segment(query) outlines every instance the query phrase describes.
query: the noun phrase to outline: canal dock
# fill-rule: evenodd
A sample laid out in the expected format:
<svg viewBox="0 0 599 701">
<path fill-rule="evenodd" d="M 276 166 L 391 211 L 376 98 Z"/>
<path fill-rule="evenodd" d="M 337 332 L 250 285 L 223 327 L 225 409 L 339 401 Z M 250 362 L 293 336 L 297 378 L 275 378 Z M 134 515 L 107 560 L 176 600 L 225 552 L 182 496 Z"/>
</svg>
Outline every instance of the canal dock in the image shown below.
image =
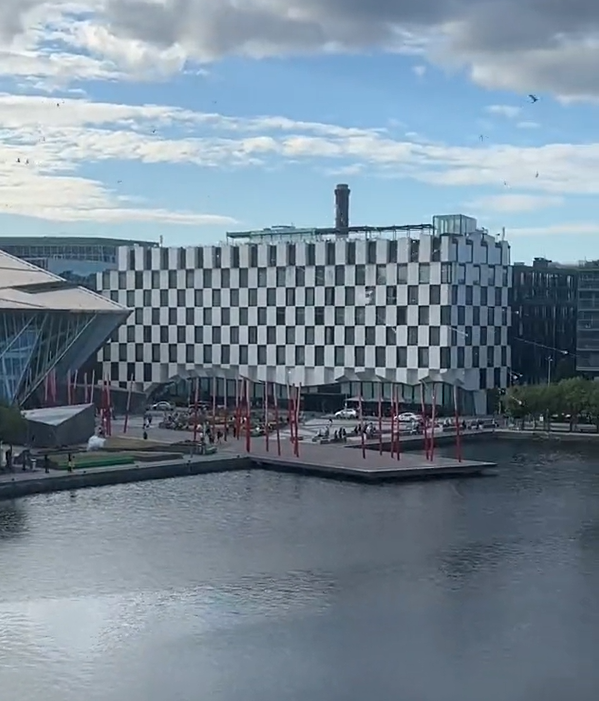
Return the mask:
<svg viewBox="0 0 599 701">
<path fill-rule="evenodd" d="M 137 460 L 129 464 L 98 467 L 76 467 L 72 473 L 62 469 L 16 471 L 0 474 L 0 499 L 10 499 L 37 494 L 172 478 L 205 474 L 237 471 L 264 470 L 323 478 L 328 478 L 373 484 L 393 481 L 470 476 L 483 473 L 489 468 L 495 467 L 495 463 L 437 457 L 430 461 L 423 454 L 412 451 L 402 454 L 399 460 L 388 453 L 379 454 L 373 450 L 366 451 L 366 459 L 354 445 L 322 445 L 310 442 L 299 442 L 299 456 L 294 456 L 291 441 L 281 441 L 281 455 L 279 456 L 275 440 L 271 442 L 269 452 L 262 440 L 253 444 L 251 453 L 244 452 L 241 441 L 229 441 L 214 455 L 201 456 L 190 454 L 173 455 L 173 446 L 169 448 L 169 459 L 159 460 L 157 455 L 148 462 Z"/>
</svg>

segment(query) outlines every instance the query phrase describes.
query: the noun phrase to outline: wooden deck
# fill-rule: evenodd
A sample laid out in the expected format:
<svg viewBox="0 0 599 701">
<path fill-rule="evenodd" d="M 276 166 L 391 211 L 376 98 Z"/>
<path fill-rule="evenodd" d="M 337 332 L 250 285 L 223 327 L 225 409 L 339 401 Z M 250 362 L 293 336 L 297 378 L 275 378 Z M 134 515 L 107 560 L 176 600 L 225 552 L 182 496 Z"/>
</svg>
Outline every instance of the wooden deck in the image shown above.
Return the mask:
<svg viewBox="0 0 599 701">
<path fill-rule="evenodd" d="M 317 476 L 342 478 L 368 482 L 471 475 L 480 474 L 489 468 L 495 467 L 496 463 L 465 460 L 461 461 L 443 457 L 435 457 L 432 462 L 426 459 L 425 453 L 411 452 L 401 454 L 399 460 L 388 453 L 381 455 L 377 451 L 367 450 L 365 460 L 360 449 L 337 444 L 322 445 L 313 443 L 300 442 L 299 457 L 293 456 L 293 449 L 289 440 L 281 441 L 281 457 L 278 456 L 276 438 L 271 441 L 267 453 L 264 438 L 252 440 L 249 456 L 256 467 L 278 471 L 284 471 Z"/>
</svg>

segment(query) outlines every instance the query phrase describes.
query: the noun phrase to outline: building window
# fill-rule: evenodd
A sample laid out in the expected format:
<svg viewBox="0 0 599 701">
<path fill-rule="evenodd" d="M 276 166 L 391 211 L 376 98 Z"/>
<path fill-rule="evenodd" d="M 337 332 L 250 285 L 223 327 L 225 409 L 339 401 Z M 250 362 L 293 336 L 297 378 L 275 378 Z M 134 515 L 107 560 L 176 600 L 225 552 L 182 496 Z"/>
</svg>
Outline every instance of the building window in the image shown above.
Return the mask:
<svg viewBox="0 0 599 701">
<path fill-rule="evenodd" d="M 287 266 L 295 266 L 296 262 L 296 246 L 292 243 L 288 243 L 286 251 L 287 255 Z"/>
<path fill-rule="evenodd" d="M 407 349 L 402 346 L 396 348 L 396 366 L 399 368 L 403 368 L 407 367 Z"/>
<path fill-rule="evenodd" d="M 375 348 L 375 366 L 378 368 L 386 368 L 386 348 L 380 347 Z"/>
<path fill-rule="evenodd" d="M 359 264 L 354 267 L 355 283 L 357 285 L 366 285 L 366 272 L 365 265 Z"/>
<path fill-rule="evenodd" d="M 441 284 L 452 284 L 452 265 L 449 263 L 441 263 Z"/>
<path fill-rule="evenodd" d="M 419 263 L 419 283 L 426 284 L 430 283 L 430 263 Z"/>
<path fill-rule="evenodd" d="M 429 348 L 418 348 L 418 368 L 429 368 Z"/>
<path fill-rule="evenodd" d="M 335 242 L 326 242 L 326 250 L 325 259 L 326 265 L 335 265 L 336 254 L 335 247 Z"/>
<path fill-rule="evenodd" d="M 442 347 L 440 350 L 440 363 L 441 369 L 449 369 L 451 366 L 451 349 L 448 347 Z"/>
<path fill-rule="evenodd" d="M 389 240 L 387 246 L 387 261 L 390 263 L 396 263 L 398 255 L 398 244 L 397 240 Z"/>
<path fill-rule="evenodd" d="M 418 327 L 408 327 L 407 342 L 409 346 L 418 346 Z"/>
<path fill-rule="evenodd" d="M 420 240 L 409 239 L 409 262 L 419 262 L 420 246 Z"/>
<path fill-rule="evenodd" d="M 346 263 L 349 265 L 354 265 L 356 262 L 356 245 L 354 241 L 350 241 L 346 243 Z"/>
<path fill-rule="evenodd" d="M 424 326 L 429 324 L 430 312 L 429 307 L 425 306 L 420 306 L 418 309 L 418 321 L 419 325 L 423 325 Z"/>
<path fill-rule="evenodd" d="M 277 247 L 274 245 L 268 245 L 268 267 L 277 267 Z"/>
<path fill-rule="evenodd" d="M 249 246 L 249 266 L 253 268 L 258 267 L 258 247 L 255 243 Z"/>
<path fill-rule="evenodd" d="M 185 270 L 187 266 L 186 263 L 186 253 L 185 248 L 182 247 L 178 249 L 178 257 L 177 268 L 181 270 Z"/>
<path fill-rule="evenodd" d="M 377 260 L 377 245 L 376 241 L 367 241 L 367 264 L 376 264 Z"/>
<path fill-rule="evenodd" d="M 306 264 L 309 266 L 314 266 L 316 263 L 316 249 L 315 244 L 309 243 L 306 247 Z"/>
<path fill-rule="evenodd" d="M 298 366 L 305 366 L 305 350 L 304 346 L 295 346 L 295 364 Z"/>
</svg>

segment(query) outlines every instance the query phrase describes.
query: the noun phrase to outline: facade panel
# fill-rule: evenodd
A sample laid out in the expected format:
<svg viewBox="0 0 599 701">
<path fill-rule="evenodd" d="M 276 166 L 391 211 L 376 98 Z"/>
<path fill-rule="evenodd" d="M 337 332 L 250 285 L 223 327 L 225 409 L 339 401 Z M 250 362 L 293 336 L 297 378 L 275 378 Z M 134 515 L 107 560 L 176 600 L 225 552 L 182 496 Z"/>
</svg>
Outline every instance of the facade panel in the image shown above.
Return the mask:
<svg viewBox="0 0 599 701">
<path fill-rule="evenodd" d="M 101 291 L 115 301 L 136 308 L 128 323 L 119 329 L 117 340 L 107 346 L 101 356 L 113 381 L 124 385 L 132 376 L 139 389 L 145 390 L 178 377 L 207 371 L 223 377 L 242 376 L 258 382 L 293 383 L 310 389 L 342 382 L 394 383 L 413 388 L 423 382 L 456 384 L 473 394 L 480 414 L 486 412 L 486 389 L 505 387 L 511 362 L 508 335 L 510 316 L 508 295 L 511 279 L 508 244 L 478 231 L 467 236 L 422 234 L 418 238 L 317 240 L 307 238 L 292 242 L 267 242 L 196 248 L 137 250 L 125 247 L 119 251 L 117 269 L 100 275 Z"/>
</svg>

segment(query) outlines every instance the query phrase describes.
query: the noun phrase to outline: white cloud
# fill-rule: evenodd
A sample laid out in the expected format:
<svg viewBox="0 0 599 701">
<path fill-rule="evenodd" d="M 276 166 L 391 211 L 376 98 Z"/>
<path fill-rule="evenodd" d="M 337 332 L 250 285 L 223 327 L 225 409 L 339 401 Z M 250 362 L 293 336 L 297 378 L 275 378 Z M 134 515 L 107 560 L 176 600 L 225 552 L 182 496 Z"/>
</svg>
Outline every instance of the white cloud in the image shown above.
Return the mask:
<svg viewBox="0 0 599 701">
<path fill-rule="evenodd" d="M 69 54 L 76 70 L 86 75 L 146 76 L 161 77 L 181 70 L 188 62 L 200 66 L 230 55 L 258 58 L 270 56 L 379 50 L 415 54 L 445 66 L 466 67 L 475 83 L 496 89 L 556 94 L 565 99 L 599 99 L 599 75 L 595 69 L 599 61 L 599 5 L 591 0 L 575 0 L 574 5 L 563 2 L 542 3 L 537 0 L 489 0 L 481 3 L 470 0 L 376 0 L 370 3 L 327 0 L 126 0 L 4 0 L 0 5 L 0 47 L 9 52 L 15 75 L 69 79 L 64 60 Z"/>
<path fill-rule="evenodd" d="M 509 119 L 514 119 L 521 114 L 521 108 L 519 107 L 507 105 L 499 105 L 498 104 L 487 106 L 486 111 L 491 114 L 499 115 Z"/>
<path fill-rule="evenodd" d="M 522 129 L 536 129 L 540 128 L 540 124 L 536 122 L 530 121 L 521 121 L 516 124 L 517 128 Z"/>
<path fill-rule="evenodd" d="M 215 168 L 273 167 L 287 163 L 308 163 L 330 172 L 353 174 L 363 171 L 386 177 L 402 177 L 442 186 L 497 187 L 497 194 L 477 201 L 480 208 L 516 212 L 557 205 L 566 194 L 599 194 L 599 144 L 549 144 L 535 148 L 483 143 L 471 147 L 451 146 L 422 139 L 394 138 L 384 128 L 362 129 L 329 124 L 296 121 L 280 116 L 265 116 L 248 119 L 158 105 L 128 105 L 93 102 L 83 98 L 58 100 L 49 97 L 0 95 L 0 197 L 6 211 L 57 220 L 122 218 L 134 220 L 144 218 L 195 223 L 233 223 L 228 219 L 213 215 L 146 210 L 126 199 L 127 183 L 101 183 L 80 177 L 79 171 L 83 164 L 107 161 L 135 161 L 149 164 L 186 163 Z M 516 189 L 528 190 L 528 194 L 512 194 Z"/>
<path fill-rule="evenodd" d="M 599 235 L 599 221 L 597 222 L 583 222 L 565 223 L 543 227 L 521 228 L 511 228 L 506 230 L 506 235 L 511 238 L 516 237 L 556 236 L 579 235 L 586 235 L 595 236 Z"/>
<path fill-rule="evenodd" d="M 473 211 L 480 212 L 490 211 L 495 212 L 531 212 L 548 207 L 557 207 L 565 202 L 563 197 L 554 197 L 539 195 L 513 194 L 506 195 L 490 195 L 485 197 L 481 197 L 466 204 L 467 207 Z"/>
</svg>

